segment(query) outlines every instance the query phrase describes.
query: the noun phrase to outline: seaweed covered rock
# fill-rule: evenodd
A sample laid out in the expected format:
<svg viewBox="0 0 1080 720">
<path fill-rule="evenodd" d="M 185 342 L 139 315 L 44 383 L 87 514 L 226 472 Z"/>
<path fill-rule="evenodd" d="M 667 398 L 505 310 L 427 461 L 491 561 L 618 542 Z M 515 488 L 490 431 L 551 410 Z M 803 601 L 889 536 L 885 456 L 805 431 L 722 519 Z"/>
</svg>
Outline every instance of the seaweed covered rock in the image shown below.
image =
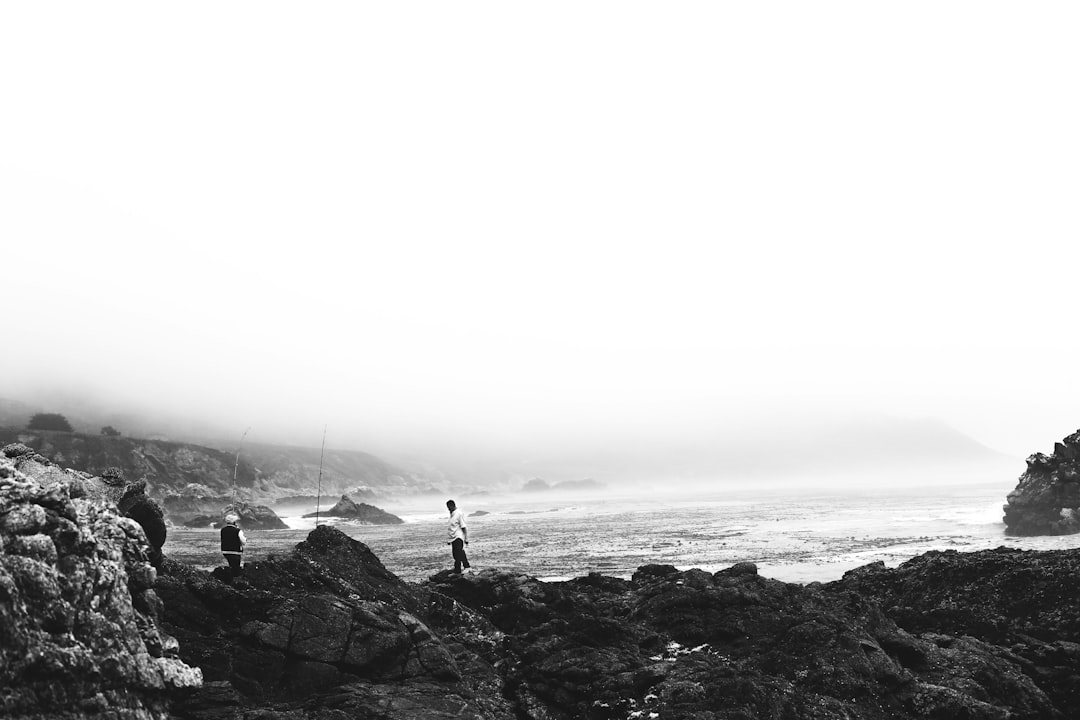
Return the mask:
<svg viewBox="0 0 1080 720">
<path fill-rule="evenodd" d="M 23 720 L 107 717 L 152 720 L 169 718 L 171 703 L 201 685 L 201 672 L 179 660 L 177 642 L 157 625 L 162 603 L 154 591 L 156 572 L 148 560 L 152 549 L 140 524 L 121 515 L 114 503 L 92 494 L 92 478 L 58 468 L 25 448 L 8 446 L 0 456 L 0 715 Z"/>
<path fill-rule="evenodd" d="M 1071 534 L 1080 532 L 1080 429 L 1055 445 L 1052 455 L 1036 453 L 1027 458 L 1027 468 L 1020 478 L 1017 486 L 1007 497 L 1007 504 L 1003 507 L 1007 534 L 1022 536 Z"/>
</svg>

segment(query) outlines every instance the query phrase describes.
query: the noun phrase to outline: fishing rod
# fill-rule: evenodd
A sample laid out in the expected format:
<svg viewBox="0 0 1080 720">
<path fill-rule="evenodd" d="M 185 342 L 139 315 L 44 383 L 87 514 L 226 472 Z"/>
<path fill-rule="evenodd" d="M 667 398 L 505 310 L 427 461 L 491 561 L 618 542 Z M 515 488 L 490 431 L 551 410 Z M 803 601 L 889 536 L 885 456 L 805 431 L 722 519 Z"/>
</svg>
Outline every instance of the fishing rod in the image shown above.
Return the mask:
<svg viewBox="0 0 1080 720">
<path fill-rule="evenodd" d="M 321 480 L 323 468 L 323 459 L 325 447 L 326 431 L 326 425 L 324 425 L 324 432 L 322 440 L 322 445 L 320 453 L 320 457 L 317 492 L 317 500 L 316 521 L 315 526 L 318 527 L 321 504 Z"/>
<path fill-rule="evenodd" d="M 233 488 L 233 497 L 234 503 L 239 501 L 238 500 L 237 477 L 239 460 L 242 444 L 251 427 L 249 426 L 243 433 L 238 446 L 234 467 Z"/>
</svg>

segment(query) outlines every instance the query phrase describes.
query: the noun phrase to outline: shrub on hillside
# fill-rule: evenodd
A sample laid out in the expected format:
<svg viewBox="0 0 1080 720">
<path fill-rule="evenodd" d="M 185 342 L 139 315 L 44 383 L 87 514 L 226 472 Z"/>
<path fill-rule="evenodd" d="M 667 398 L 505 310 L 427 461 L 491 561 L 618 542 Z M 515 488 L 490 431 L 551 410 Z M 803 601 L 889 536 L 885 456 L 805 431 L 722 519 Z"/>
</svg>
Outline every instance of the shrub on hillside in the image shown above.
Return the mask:
<svg viewBox="0 0 1080 720">
<path fill-rule="evenodd" d="M 111 437 L 117 437 L 121 435 L 120 431 L 116 430 L 113 426 L 107 425 L 101 428 L 101 435 Z"/>
<path fill-rule="evenodd" d="M 56 413 L 36 413 L 30 420 L 27 427 L 30 430 L 47 430 L 67 432 L 72 432 L 73 428 L 69 422 L 63 415 Z"/>
</svg>

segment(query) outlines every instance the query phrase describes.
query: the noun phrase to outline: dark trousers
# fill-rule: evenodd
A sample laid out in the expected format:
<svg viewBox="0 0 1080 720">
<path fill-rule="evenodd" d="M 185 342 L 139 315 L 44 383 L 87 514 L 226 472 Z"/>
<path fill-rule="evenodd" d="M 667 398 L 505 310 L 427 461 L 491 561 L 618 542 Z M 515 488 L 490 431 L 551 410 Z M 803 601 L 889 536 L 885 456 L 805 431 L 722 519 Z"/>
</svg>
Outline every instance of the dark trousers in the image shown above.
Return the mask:
<svg viewBox="0 0 1080 720">
<path fill-rule="evenodd" d="M 227 560 L 231 571 L 232 577 L 239 577 L 241 574 L 241 562 L 242 556 L 238 554 L 224 554 L 225 559 Z"/>
<path fill-rule="evenodd" d="M 455 561 L 455 572 L 461 572 L 462 568 L 468 569 L 470 565 L 464 549 L 464 541 L 461 539 L 456 539 L 451 542 L 452 550 L 452 554 Z"/>
</svg>

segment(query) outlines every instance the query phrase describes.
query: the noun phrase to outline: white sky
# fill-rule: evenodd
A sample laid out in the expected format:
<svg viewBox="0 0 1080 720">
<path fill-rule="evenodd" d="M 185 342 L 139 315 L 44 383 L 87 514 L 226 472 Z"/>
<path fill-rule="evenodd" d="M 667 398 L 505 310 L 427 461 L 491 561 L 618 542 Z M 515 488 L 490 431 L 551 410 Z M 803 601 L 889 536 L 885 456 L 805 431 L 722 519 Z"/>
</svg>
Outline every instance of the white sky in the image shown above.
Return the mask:
<svg viewBox="0 0 1080 720">
<path fill-rule="evenodd" d="M 1026 456 L 1080 427 L 1078 292 L 1080 205 L 1080 7 L 1072 2 L 863 2 L 225 3 L 6 3 L 0 9 L 0 270 L 6 311 L 0 354 L 0 397 L 43 385 L 85 387 L 123 403 L 136 401 L 263 432 L 317 442 L 326 423 L 340 445 L 364 447 L 365 438 L 473 436 L 493 442 L 554 428 L 573 436 L 657 422 L 669 431 L 713 416 L 727 423 L 750 409 L 808 414 L 864 411 L 937 418 L 1002 451 Z"/>
</svg>

